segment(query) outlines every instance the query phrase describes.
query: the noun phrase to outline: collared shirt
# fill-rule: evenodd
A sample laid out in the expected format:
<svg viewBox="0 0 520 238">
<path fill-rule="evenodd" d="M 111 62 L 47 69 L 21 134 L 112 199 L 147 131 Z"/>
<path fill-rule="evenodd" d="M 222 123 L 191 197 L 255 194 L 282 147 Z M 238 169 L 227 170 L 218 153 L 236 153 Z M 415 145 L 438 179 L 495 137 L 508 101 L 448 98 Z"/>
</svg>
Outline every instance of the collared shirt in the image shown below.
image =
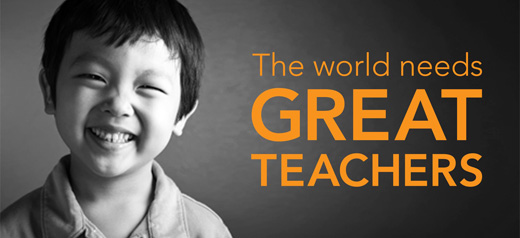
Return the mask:
<svg viewBox="0 0 520 238">
<path fill-rule="evenodd" d="M 5 238 L 27 237 L 58 238 L 106 238 L 84 214 L 73 192 L 69 181 L 68 172 L 70 157 L 66 156 L 60 160 L 59 164 L 54 168 L 43 186 L 26 195 L 0 213 L 0 237 Z M 164 172 L 158 163 L 154 161 L 152 168 L 155 179 L 155 189 L 154 198 L 145 217 L 132 233 L 130 238 L 159 238 L 168 237 L 191 238 L 197 237 L 226 238 L 231 237 L 230 233 L 218 215 L 205 205 L 181 193 L 177 186 Z"/>
</svg>

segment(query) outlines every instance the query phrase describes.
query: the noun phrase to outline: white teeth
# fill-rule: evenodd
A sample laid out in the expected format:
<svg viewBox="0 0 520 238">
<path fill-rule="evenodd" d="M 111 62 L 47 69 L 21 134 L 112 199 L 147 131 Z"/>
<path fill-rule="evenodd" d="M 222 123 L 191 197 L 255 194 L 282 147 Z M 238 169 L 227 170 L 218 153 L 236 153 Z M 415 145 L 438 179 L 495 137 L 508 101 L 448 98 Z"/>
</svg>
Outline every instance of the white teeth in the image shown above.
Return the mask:
<svg viewBox="0 0 520 238">
<path fill-rule="evenodd" d="M 113 143 L 126 143 L 130 140 L 134 138 L 131 134 L 119 132 L 113 133 L 107 132 L 98 128 L 91 128 L 91 131 L 99 138 L 106 141 Z"/>
</svg>

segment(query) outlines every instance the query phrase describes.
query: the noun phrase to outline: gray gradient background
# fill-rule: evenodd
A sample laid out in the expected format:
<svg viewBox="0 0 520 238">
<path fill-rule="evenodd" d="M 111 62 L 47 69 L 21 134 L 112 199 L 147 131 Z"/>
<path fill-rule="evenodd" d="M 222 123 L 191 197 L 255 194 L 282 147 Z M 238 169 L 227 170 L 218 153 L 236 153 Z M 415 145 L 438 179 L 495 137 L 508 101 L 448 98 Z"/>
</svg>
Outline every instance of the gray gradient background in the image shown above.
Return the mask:
<svg viewBox="0 0 520 238">
<path fill-rule="evenodd" d="M 519 211 L 519 146 L 518 1 L 471 2 L 433 1 L 427 3 L 386 1 L 227 1 L 184 1 L 198 25 L 207 47 L 207 61 L 199 108 L 187 125 L 184 136 L 173 139 L 158 160 L 183 191 L 210 206 L 221 216 L 235 237 L 518 237 Z M 37 80 L 43 31 L 53 12 L 61 1 L 28 0 L 24 1 L 3 0 L 1 7 L 1 209 L 6 207 L 24 194 L 41 185 L 59 158 L 68 152 L 59 136 L 52 117 L 45 115 Z M 334 187 L 327 181 L 318 181 L 315 187 L 280 187 L 280 159 L 268 165 L 268 187 L 260 187 L 260 163 L 250 159 L 251 153 L 302 153 L 305 159 L 289 164 L 303 166 L 303 173 L 290 175 L 290 179 L 301 179 L 307 183 L 320 153 L 327 153 L 338 176 L 341 159 L 350 153 L 379 154 L 383 165 L 390 165 L 392 153 L 427 153 L 429 159 L 423 163 L 430 172 L 431 153 L 446 153 L 454 155 L 458 164 L 453 176 L 459 187 L 451 187 L 441 178 L 439 187 L 404 187 L 403 159 L 401 165 L 400 187 L 392 187 L 391 176 L 382 174 L 379 187 L 351 188 L 341 182 L 341 187 Z M 387 120 L 366 120 L 366 130 L 389 131 L 390 138 L 394 138 L 416 88 L 426 88 L 448 140 L 443 142 L 435 141 L 430 131 L 416 130 L 410 132 L 405 142 L 352 142 L 352 92 L 353 88 L 388 88 L 388 99 L 366 100 L 365 108 L 387 109 Z M 290 88 L 301 94 L 293 103 L 283 99 L 270 100 L 264 110 L 264 120 L 270 129 L 281 132 L 289 128 L 289 122 L 277 119 L 280 109 L 302 109 L 302 137 L 291 142 L 275 143 L 261 138 L 253 128 L 250 117 L 253 102 L 262 91 L 276 87 Z M 323 122 L 318 122 L 318 141 L 306 141 L 306 90 L 314 88 L 334 89 L 342 93 L 347 101 L 344 113 L 336 119 L 348 141 L 334 141 Z M 451 63 L 463 59 L 466 51 L 470 51 L 470 60 L 482 60 L 484 74 L 479 78 L 438 77 L 398 77 L 399 60 L 432 61 L 446 60 Z M 368 50 L 373 60 L 383 59 L 385 51 L 390 51 L 390 77 L 316 77 L 312 69 L 312 60 L 362 60 Z M 441 88 L 483 88 L 483 99 L 470 99 L 468 106 L 468 141 L 456 141 L 456 104 L 454 99 L 440 99 Z M 258 62 L 252 52 L 274 52 L 284 61 L 301 60 L 306 68 L 302 77 L 258 77 Z M 458 162 L 465 153 L 480 153 L 483 159 L 473 165 L 483 172 L 483 182 L 472 189 L 461 186 L 459 181 L 464 178 L 472 180 L 472 176 L 461 170 Z M 370 161 L 350 165 L 348 173 L 354 178 L 371 178 Z M 330 100 L 319 100 L 320 109 L 333 108 Z M 414 175 L 414 179 L 426 179 L 430 185 L 432 177 L 428 174 Z"/>
</svg>

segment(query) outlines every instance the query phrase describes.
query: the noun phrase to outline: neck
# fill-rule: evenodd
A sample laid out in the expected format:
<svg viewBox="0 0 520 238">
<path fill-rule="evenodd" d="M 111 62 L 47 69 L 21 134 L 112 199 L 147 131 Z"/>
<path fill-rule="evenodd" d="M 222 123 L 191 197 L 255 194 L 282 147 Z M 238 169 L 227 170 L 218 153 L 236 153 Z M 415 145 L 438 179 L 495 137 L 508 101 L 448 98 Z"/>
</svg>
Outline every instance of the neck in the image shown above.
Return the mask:
<svg viewBox="0 0 520 238">
<path fill-rule="evenodd" d="M 154 186 L 151 161 L 135 170 L 127 171 L 121 175 L 109 177 L 99 176 L 89 169 L 77 159 L 71 158 L 69 174 L 72 188 L 76 196 L 78 202 L 87 218 L 95 224 L 106 237 L 128 237 L 143 219 L 153 198 L 153 192 Z"/>
<path fill-rule="evenodd" d="M 82 207 L 88 204 L 95 204 L 99 202 L 106 204 L 116 203 L 120 205 L 127 204 L 131 207 L 140 206 L 148 206 L 151 202 L 153 198 L 153 186 L 152 161 L 138 170 L 126 174 L 113 177 L 102 177 L 85 168 L 81 162 L 72 158 L 69 173 L 72 188 L 78 201 Z"/>
</svg>

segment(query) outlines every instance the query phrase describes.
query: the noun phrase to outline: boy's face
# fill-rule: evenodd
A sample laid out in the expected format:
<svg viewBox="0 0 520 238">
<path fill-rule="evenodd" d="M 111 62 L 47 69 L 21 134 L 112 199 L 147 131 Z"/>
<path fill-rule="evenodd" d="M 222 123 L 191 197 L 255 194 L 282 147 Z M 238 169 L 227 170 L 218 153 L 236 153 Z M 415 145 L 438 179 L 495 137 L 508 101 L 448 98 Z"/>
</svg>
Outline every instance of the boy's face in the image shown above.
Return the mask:
<svg viewBox="0 0 520 238">
<path fill-rule="evenodd" d="M 184 121 L 174 123 L 179 108 L 181 91 L 180 76 L 180 60 L 171 58 L 171 54 L 162 40 L 155 38 L 142 38 L 133 45 L 126 43 L 118 48 L 104 45 L 105 37 L 92 38 L 82 32 L 75 32 L 63 56 L 56 83 L 56 100 L 54 104 L 50 101 L 49 88 L 44 77 L 42 85 L 46 100 L 46 112 L 54 114 L 59 133 L 71 151 L 72 159 L 86 171 L 104 177 L 113 177 L 134 172 L 149 165 L 158 154 L 166 147 L 172 132 L 182 130 Z"/>
</svg>

